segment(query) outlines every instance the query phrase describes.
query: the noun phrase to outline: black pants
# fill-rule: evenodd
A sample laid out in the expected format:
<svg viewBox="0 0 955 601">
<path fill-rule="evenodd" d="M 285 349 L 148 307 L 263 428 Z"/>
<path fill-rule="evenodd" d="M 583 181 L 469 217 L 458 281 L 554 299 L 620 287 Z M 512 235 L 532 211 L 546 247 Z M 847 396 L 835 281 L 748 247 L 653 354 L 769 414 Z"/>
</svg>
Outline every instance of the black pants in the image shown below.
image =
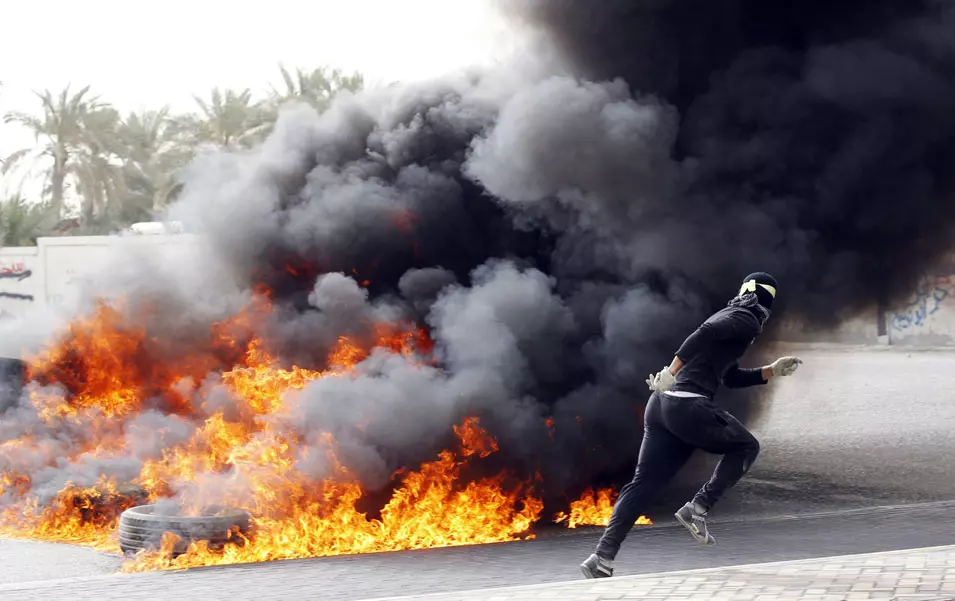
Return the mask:
<svg viewBox="0 0 955 601">
<path fill-rule="evenodd" d="M 708 510 L 748 471 L 759 453 L 759 444 L 755 437 L 734 417 L 710 399 L 701 397 L 678 397 L 660 393 L 652 393 L 645 412 L 645 431 L 633 480 L 623 487 L 614 507 L 610 522 L 597 546 L 597 555 L 612 560 L 637 519 L 655 496 L 685 464 L 695 449 L 723 456 L 710 479 L 693 499 Z"/>
</svg>

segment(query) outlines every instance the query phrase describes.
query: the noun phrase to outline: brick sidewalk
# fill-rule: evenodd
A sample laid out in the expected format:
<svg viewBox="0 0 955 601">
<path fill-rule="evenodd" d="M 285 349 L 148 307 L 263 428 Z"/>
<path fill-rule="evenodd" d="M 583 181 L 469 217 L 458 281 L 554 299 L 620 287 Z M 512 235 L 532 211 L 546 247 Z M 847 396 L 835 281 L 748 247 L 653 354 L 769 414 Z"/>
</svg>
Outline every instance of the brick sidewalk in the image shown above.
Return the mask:
<svg viewBox="0 0 955 601">
<path fill-rule="evenodd" d="M 543 599 L 594 601 L 617 599 L 640 599 L 644 601 L 843 601 L 889 599 L 920 601 L 955 599 L 955 546 L 948 546 L 869 554 L 708 569 L 530 586 L 416 596 L 380 598 L 366 601 L 430 600 L 453 601 L 525 601 Z"/>
</svg>

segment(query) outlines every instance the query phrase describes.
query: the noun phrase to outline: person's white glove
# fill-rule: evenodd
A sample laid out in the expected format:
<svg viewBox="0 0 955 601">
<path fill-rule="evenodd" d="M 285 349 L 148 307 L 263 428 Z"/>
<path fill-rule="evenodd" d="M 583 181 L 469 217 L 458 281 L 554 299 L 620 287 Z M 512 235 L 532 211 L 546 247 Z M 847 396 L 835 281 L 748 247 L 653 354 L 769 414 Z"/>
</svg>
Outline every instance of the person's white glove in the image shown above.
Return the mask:
<svg viewBox="0 0 955 601">
<path fill-rule="evenodd" d="M 787 357 L 780 357 L 769 366 L 774 376 L 790 376 L 797 370 L 798 365 L 802 364 L 802 360 L 796 357 Z"/>
<path fill-rule="evenodd" d="M 669 366 L 665 366 L 662 370 L 656 374 L 650 374 L 647 380 L 645 381 L 651 391 L 664 392 L 670 389 L 675 383 L 675 377 L 670 373 Z"/>
</svg>

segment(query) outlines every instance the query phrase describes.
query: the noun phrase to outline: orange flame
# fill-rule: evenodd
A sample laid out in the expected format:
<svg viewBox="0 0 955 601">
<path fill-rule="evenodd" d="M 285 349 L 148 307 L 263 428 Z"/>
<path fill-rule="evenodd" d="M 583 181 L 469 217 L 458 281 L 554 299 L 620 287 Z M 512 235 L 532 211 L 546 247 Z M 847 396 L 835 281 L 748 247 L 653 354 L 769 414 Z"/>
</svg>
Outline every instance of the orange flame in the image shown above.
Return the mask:
<svg viewBox="0 0 955 601">
<path fill-rule="evenodd" d="M 338 467 L 344 481 L 308 482 L 290 472 L 283 475 L 269 470 L 257 484 L 256 506 L 252 507 L 254 534 L 241 546 L 227 546 L 221 550 L 210 550 L 204 542 L 192 543 L 184 555 L 171 559 L 172 544 L 156 552 L 146 553 L 124 564 L 124 571 L 130 572 L 171 568 L 181 568 L 311 557 L 500 542 L 533 537 L 526 533 L 539 516 L 544 504 L 533 495 L 525 494 L 522 483 L 508 488 L 505 475 L 463 484 L 459 478 L 469 456 L 492 452 L 497 443 L 478 426 L 477 420 L 469 417 L 456 431 L 461 440 L 460 451 L 442 451 L 436 460 L 402 476 L 390 500 L 382 509 L 380 519 L 370 519 L 356 507 L 364 494 L 359 484 L 348 480 L 347 472 Z M 266 457 L 281 463 L 290 460 L 284 452 Z"/>
<path fill-rule="evenodd" d="M 341 338 L 331 351 L 324 371 L 282 366 L 255 334 L 256 321 L 271 310 L 267 295 L 257 295 L 245 310 L 214 326 L 206 343 L 180 353 L 148 334 L 149 310 L 128 311 L 121 305 L 100 304 L 90 316 L 72 323 L 60 341 L 31 361 L 30 376 L 41 382 L 62 384 L 70 393 L 32 386 L 29 397 L 46 427 L 53 429 L 67 425 L 85 434 L 70 447 L 69 461 L 128 456 L 124 424 L 160 397 L 168 411 L 184 417 L 196 427 L 186 440 L 166 445 L 160 457 L 143 461 L 137 477 L 125 484 L 103 479 L 91 487 L 66 486 L 52 501 L 42 501 L 29 492 L 31 483 L 26 466 L 17 465 L 18 452 L 24 448 L 53 465 L 65 459 L 28 434 L 0 445 L 0 535 L 76 543 L 118 552 L 116 530 L 120 513 L 131 506 L 174 496 L 185 514 L 195 514 L 212 503 L 243 508 L 252 515 L 253 529 L 246 543 L 215 550 L 201 542 L 192 544 L 184 555 L 172 559 L 173 536 L 165 536 L 160 550 L 144 553 L 124 563 L 124 572 L 508 541 L 534 537 L 529 531 L 544 509 L 530 482 L 516 480 L 507 473 L 471 480 L 468 466 L 498 451 L 498 443 L 470 416 L 453 429 L 460 443 L 415 470 L 400 469 L 393 477 L 394 490 L 377 517 L 369 517 L 361 505 L 368 497 L 359 480 L 338 461 L 336 440 L 325 433 L 322 446 L 305 447 L 302 437 L 279 426 L 288 394 L 320 378 L 343 378 L 375 349 L 400 356 L 416 364 L 427 364 L 433 343 L 424 331 L 400 324 L 377 324 L 368 340 Z M 194 385 L 187 391 L 181 382 L 200 380 L 215 371 L 237 402 L 229 411 L 213 410 L 205 393 Z M 317 481 L 298 469 L 309 453 L 321 455 L 329 477 Z"/>
<path fill-rule="evenodd" d="M 583 492 L 579 500 L 570 503 L 570 514 L 562 512 L 555 517 L 555 523 L 566 523 L 568 528 L 575 528 L 578 526 L 589 525 L 608 526 L 617 494 L 613 489 L 602 489 L 596 492 L 589 488 Z M 652 525 L 653 521 L 642 515 L 636 520 L 635 525 Z"/>
<path fill-rule="evenodd" d="M 68 483 L 47 506 L 39 507 L 36 497 L 28 497 L 17 507 L 0 512 L 0 535 L 18 538 L 26 538 L 80 544 L 108 551 L 118 551 L 114 537 L 115 525 L 121 512 L 145 500 L 145 496 L 139 497 L 134 493 L 120 491 L 113 481 L 102 479 L 94 487 L 77 487 Z"/>
<path fill-rule="evenodd" d="M 555 421 L 553 417 L 549 417 L 545 419 L 545 425 L 548 431 L 548 435 L 551 441 L 553 441 L 556 432 L 555 427 Z"/>
</svg>

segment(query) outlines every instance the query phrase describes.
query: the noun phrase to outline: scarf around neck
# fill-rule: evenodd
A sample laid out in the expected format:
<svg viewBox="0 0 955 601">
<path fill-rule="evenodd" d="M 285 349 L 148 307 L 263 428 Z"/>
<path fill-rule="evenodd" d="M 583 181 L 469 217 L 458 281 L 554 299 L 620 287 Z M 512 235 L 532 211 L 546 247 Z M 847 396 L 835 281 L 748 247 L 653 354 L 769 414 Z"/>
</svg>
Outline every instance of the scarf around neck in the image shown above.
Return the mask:
<svg viewBox="0 0 955 601">
<path fill-rule="evenodd" d="M 761 326 L 770 318 L 771 311 L 765 307 L 759 304 L 757 295 L 751 292 L 740 296 L 735 297 L 729 301 L 727 306 L 747 309 L 755 315 Z"/>
</svg>

